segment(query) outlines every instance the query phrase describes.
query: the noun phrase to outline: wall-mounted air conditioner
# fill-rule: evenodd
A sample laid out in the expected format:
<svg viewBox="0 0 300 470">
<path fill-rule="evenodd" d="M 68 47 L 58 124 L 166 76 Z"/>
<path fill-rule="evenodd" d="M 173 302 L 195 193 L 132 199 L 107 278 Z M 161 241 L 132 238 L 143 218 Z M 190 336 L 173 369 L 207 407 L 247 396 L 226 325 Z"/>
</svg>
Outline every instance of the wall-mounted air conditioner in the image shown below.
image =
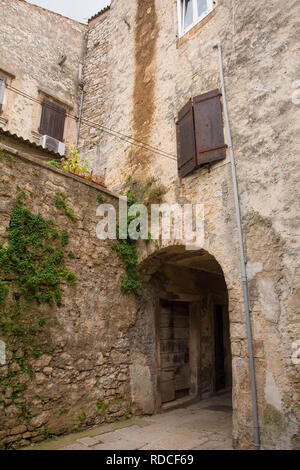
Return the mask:
<svg viewBox="0 0 300 470">
<path fill-rule="evenodd" d="M 50 150 L 63 156 L 65 155 L 65 144 L 52 137 L 45 135 L 43 135 L 40 140 L 40 145 L 44 148 Z"/>
</svg>

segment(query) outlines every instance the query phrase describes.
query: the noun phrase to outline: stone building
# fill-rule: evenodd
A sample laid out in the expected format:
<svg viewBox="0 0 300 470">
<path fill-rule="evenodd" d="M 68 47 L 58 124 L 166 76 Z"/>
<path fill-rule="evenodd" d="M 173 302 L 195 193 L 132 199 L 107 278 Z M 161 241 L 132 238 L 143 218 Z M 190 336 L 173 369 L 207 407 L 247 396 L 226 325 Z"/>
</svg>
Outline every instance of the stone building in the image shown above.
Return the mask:
<svg viewBox="0 0 300 470">
<path fill-rule="evenodd" d="M 53 369 L 48 377 L 37 368 L 42 396 L 46 397 L 48 415 L 53 412 L 54 402 L 66 406 L 59 396 L 65 393 L 70 409 L 63 431 L 69 430 L 85 400 L 91 424 L 93 401 L 121 394 L 129 402 L 132 413 L 151 414 L 190 400 L 232 390 L 233 418 L 233 442 L 236 448 L 252 448 L 254 442 L 253 395 L 245 314 L 238 234 L 225 106 L 217 44 L 221 45 L 228 110 L 236 168 L 251 320 L 259 435 L 262 448 L 286 449 L 299 448 L 299 252 L 297 200 L 300 75 L 299 62 L 299 1 L 291 0 L 289 9 L 278 0 L 268 2 L 224 0 L 112 0 L 111 5 L 82 25 L 19 0 L 2 0 L 1 9 L 8 19 L 2 26 L 6 40 L 1 39 L 1 73 L 9 84 L 35 97 L 39 93 L 77 115 L 65 135 L 76 140 L 76 123 L 80 122 L 79 150 L 95 173 L 104 175 L 106 187 L 115 192 L 121 192 L 127 177 L 132 174 L 138 180 L 156 177 L 168 189 L 164 200 L 170 204 L 203 203 L 205 208 L 205 236 L 203 248 L 188 252 L 183 244 L 162 240 L 159 245 L 148 244 L 140 246 L 140 273 L 144 290 L 138 299 L 116 294 L 122 268 L 115 258 L 103 273 L 101 282 L 84 270 L 81 280 L 88 283 L 88 293 L 82 290 L 58 316 L 63 328 L 50 334 L 55 347 L 52 357 L 48 351 L 46 368 Z M 9 86 L 0 119 L 5 129 L 31 140 L 37 136 L 42 104 L 29 105 L 25 97 L 14 95 L 19 107 L 12 106 Z M 65 187 L 71 207 L 84 217 L 85 192 L 76 200 L 71 185 L 50 179 L 50 188 Z M 37 404 L 30 433 L 44 425 L 58 431 L 58 414 L 40 418 L 41 405 Z M 79 248 L 80 267 L 86 263 L 85 252 L 94 227 L 91 217 L 88 222 L 80 219 L 85 241 Z M 54 399 L 48 391 L 64 366 L 69 371 L 67 380 L 62 373 L 58 395 Z M 107 246 L 99 248 L 98 258 L 109 264 Z M 25 37 L 33 49 L 20 52 L 18 45 Z M 52 37 L 53 28 L 40 28 L 40 21 L 55 23 L 57 33 Z M 19 17 L 30 10 L 30 21 L 20 27 Z M 34 36 L 35 27 L 39 33 L 38 44 L 44 47 L 43 61 Z M 46 191 L 41 199 L 45 213 L 49 212 Z M 80 346 L 85 362 L 72 354 Z M 117 409 L 110 419 L 124 416 L 124 409 Z M 31 123 L 23 119 L 29 108 L 33 117 Z M 49 169 L 43 168 L 43 182 L 47 181 Z M 79 64 L 84 64 L 82 77 L 78 76 Z M 17 35 L 10 34 L 17 24 Z M 81 116 L 80 107 L 82 95 L 84 99 Z M 10 420 L 17 427 L 16 418 Z"/>
<path fill-rule="evenodd" d="M 39 143 L 43 134 L 52 135 L 59 140 L 68 139 L 75 141 L 76 129 L 76 121 L 69 116 L 78 115 L 81 76 L 83 64 L 84 44 L 86 29 L 85 25 L 64 17 L 21 0 L 16 1 L 2 0 L 0 6 L 1 27 L 0 52 L 1 103 L 3 102 L 0 119 L 1 126 L 12 133 L 34 142 Z M 49 128 L 49 120 L 52 112 L 54 116 L 52 121 L 60 121 L 59 126 L 53 129 Z M 28 99 L 24 94 L 33 98 Z"/>
</svg>

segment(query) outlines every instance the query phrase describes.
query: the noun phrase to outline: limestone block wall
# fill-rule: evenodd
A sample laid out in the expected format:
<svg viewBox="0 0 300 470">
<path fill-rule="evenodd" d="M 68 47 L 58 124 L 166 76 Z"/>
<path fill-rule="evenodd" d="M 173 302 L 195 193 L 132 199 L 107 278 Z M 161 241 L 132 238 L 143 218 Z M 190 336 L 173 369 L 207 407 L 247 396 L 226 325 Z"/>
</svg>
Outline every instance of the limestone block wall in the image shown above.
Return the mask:
<svg viewBox="0 0 300 470">
<path fill-rule="evenodd" d="M 105 201 L 117 205 L 116 196 L 92 184 L 65 173 L 24 154 L 19 150 L 0 158 L 1 175 L 0 188 L 0 243 L 3 248 L 7 248 L 8 230 L 12 209 L 17 196 L 22 190 L 25 194 L 23 201 L 35 215 L 39 213 L 45 218 L 54 220 L 59 231 L 68 230 L 68 242 L 64 249 L 65 266 L 77 275 L 77 282 L 73 287 L 66 281 L 62 282 L 62 306 L 58 306 L 19 299 L 19 305 L 11 323 L 7 321 L 15 307 L 15 299 L 11 297 L 10 289 L 5 302 L 0 304 L 0 444 L 2 448 L 15 448 L 39 441 L 52 435 L 81 430 L 87 426 L 123 419 L 131 414 L 131 400 L 129 366 L 131 361 L 128 330 L 135 320 L 135 298 L 121 294 L 120 283 L 124 273 L 123 265 L 111 249 L 110 242 L 99 241 L 96 236 L 98 197 L 101 193 Z M 77 220 L 73 221 L 54 203 L 62 193 L 67 207 L 76 214 Z M 9 277 L 6 282 L 14 286 L 14 277 Z M 5 280 L 2 270 L 0 278 Z"/>
<path fill-rule="evenodd" d="M 110 20 L 109 9 L 97 17 L 89 22 L 87 37 L 86 57 L 84 71 L 84 84 L 85 94 L 83 106 L 83 110 L 84 120 L 81 126 L 81 134 L 83 137 L 81 141 L 81 152 L 89 157 L 89 164 L 91 168 L 96 169 L 98 174 L 105 176 L 106 170 L 106 155 L 105 146 L 109 135 L 102 131 L 101 127 L 97 127 L 97 124 L 102 125 L 107 121 L 109 113 L 108 100 L 104 98 L 109 95 L 109 88 L 112 77 L 109 71 L 108 52 L 109 54 L 109 42 L 111 35 L 112 26 Z M 94 150 L 90 154 L 90 149 Z M 87 92 L 91 89 L 91 93 Z"/>
<path fill-rule="evenodd" d="M 57 102 L 65 107 L 68 113 L 74 115 L 78 114 L 80 70 L 84 58 L 86 25 L 82 24 L 40 7 L 30 4 L 23 0 L 2 0 L 0 6 L 1 29 L 0 44 L 0 73 L 5 76 L 9 85 L 39 101 L 45 96 L 49 96 Z M 38 129 L 40 124 L 42 106 L 38 103 L 7 89 L 5 95 L 5 100 L 0 119 L 0 124 L 7 130 L 31 141 L 39 141 Z M 76 124 L 74 119 L 66 118 L 64 138 L 75 142 Z M 58 65 L 62 56 L 67 56 L 62 65 Z"/>
<path fill-rule="evenodd" d="M 290 448 L 299 445 L 298 423 L 299 417 L 299 374 L 297 362 L 299 331 L 298 309 L 299 301 L 299 281 L 296 201 L 298 197 L 297 176 L 299 172 L 298 144 L 299 124 L 299 63 L 297 59 L 299 46 L 299 2 L 291 0 L 288 8 L 278 0 L 266 2 L 254 1 L 218 0 L 209 18 L 178 41 L 177 0 L 119 1 L 113 0 L 108 13 L 111 35 L 108 39 L 105 27 L 103 33 L 108 44 L 107 61 L 108 86 L 103 89 L 97 87 L 87 91 L 87 99 L 106 104 L 105 125 L 173 155 L 175 159 L 162 157 L 154 152 L 110 137 L 102 138 L 105 148 L 106 184 L 117 189 L 129 173 L 140 176 L 158 176 L 169 189 L 167 201 L 204 203 L 206 228 L 205 249 L 215 257 L 222 267 L 229 291 L 230 302 L 229 307 L 233 365 L 234 440 L 240 447 L 252 445 L 252 414 L 246 339 L 236 227 L 229 159 L 207 168 L 200 169 L 180 181 L 177 174 L 176 151 L 176 127 L 174 121 L 179 110 L 189 98 L 221 86 L 217 54 L 213 46 L 218 42 L 222 43 L 228 104 L 237 169 L 248 270 L 261 434 L 264 448 Z M 95 146 L 91 145 L 90 152 L 95 170 L 102 168 Z M 98 63 L 89 46 L 91 57 L 86 66 L 96 68 Z M 90 137 L 84 130 L 82 137 L 84 144 Z M 140 110 L 146 105 L 148 119 Z M 100 43 L 102 31 L 99 23 L 98 38 Z"/>
<path fill-rule="evenodd" d="M 87 45 L 87 52 L 84 70 L 84 79 L 86 83 L 83 117 L 79 146 L 81 152 L 87 155 L 95 172 L 104 175 L 111 186 L 121 187 L 128 175 L 127 161 L 126 157 L 131 148 L 130 142 L 116 137 L 117 133 L 131 135 L 132 121 L 132 96 L 134 87 L 135 65 L 134 46 L 135 42 L 134 35 L 136 8 L 135 2 L 112 2 L 110 9 L 89 22 Z M 105 129 L 91 125 L 85 125 L 85 119 L 105 127 Z"/>
</svg>

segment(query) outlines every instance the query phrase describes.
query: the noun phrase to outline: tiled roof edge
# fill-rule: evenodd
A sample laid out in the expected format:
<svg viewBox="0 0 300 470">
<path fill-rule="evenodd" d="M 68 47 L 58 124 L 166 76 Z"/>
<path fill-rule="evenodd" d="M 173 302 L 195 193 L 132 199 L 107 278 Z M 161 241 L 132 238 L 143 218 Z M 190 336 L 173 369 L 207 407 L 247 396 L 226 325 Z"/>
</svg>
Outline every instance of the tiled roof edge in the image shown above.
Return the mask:
<svg viewBox="0 0 300 470">
<path fill-rule="evenodd" d="M 17 135 L 16 133 L 12 134 L 11 132 L 0 127 L 0 136 L 3 135 L 18 140 L 23 143 L 27 145 L 42 151 L 48 154 L 56 157 L 56 159 L 57 159 L 61 158 L 60 154 L 46 148 L 45 150 L 41 145 L 40 145 L 36 143 Z"/>
<path fill-rule="evenodd" d="M 88 19 L 88 23 L 93 20 L 100 16 L 104 13 L 108 11 L 109 9 L 110 11 L 110 5 L 108 5 L 108 6 L 104 8 L 90 18 Z"/>
</svg>

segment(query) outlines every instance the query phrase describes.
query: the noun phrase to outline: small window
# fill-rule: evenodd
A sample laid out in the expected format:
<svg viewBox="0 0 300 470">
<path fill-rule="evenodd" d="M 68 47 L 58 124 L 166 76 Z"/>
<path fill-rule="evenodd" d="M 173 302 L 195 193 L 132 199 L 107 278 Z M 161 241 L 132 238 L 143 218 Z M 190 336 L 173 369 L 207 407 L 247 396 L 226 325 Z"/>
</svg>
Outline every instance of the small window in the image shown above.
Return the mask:
<svg viewBox="0 0 300 470">
<path fill-rule="evenodd" d="M 40 127 L 39 132 L 43 135 L 47 135 L 56 139 L 62 142 L 63 140 L 65 123 L 66 113 L 66 109 L 59 105 L 51 101 L 44 97 L 42 110 Z"/>
<path fill-rule="evenodd" d="M 4 102 L 5 90 L 6 82 L 6 78 L 4 76 L 0 75 L 0 113 L 1 113 Z"/>
<path fill-rule="evenodd" d="M 178 0 L 179 29 L 179 36 L 183 35 L 206 16 L 213 10 L 213 0 Z"/>
</svg>

